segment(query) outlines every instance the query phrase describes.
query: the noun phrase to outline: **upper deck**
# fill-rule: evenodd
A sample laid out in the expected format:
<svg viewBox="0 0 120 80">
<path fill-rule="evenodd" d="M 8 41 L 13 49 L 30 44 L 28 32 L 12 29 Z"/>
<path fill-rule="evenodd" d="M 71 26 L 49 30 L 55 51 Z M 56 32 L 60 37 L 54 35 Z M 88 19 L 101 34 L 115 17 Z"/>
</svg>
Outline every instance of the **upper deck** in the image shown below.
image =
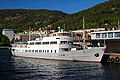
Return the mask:
<svg viewBox="0 0 120 80">
<path fill-rule="evenodd" d="M 54 49 L 58 47 L 59 48 L 72 48 L 73 44 L 73 38 L 71 36 L 70 32 L 66 32 L 65 31 L 61 32 L 56 32 L 51 34 L 47 37 L 43 37 L 43 39 L 39 40 L 35 40 L 27 41 L 26 45 L 24 46 L 23 47 L 32 48 L 42 48 L 40 49 L 44 48 L 42 49 L 50 48 L 48 49 L 53 48 L 54 48 Z M 22 47 L 22 46 L 20 43 L 21 46 L 19 47 Z M 20 46 L 19 45 L 17 46 L 16 47 Z"/>
<path fill-rule="evenodd" d="M 72 44 L 73 42 L 73 38 L 71 37 L 69 32 L 61 33 L 62 32 L 58 32 L 51 34 L 51 36 L 47 37 L 43 37 L 43 39 L 41 40 L 39 40 L 27 41 L 28 45 L 33 44 L 37 44 L 35 45 L 40 44 L 38 45 L 42 44 L 40 45 L 49 44 L 61 44 L 65 43 L 68 44 Z"/>
</svg>

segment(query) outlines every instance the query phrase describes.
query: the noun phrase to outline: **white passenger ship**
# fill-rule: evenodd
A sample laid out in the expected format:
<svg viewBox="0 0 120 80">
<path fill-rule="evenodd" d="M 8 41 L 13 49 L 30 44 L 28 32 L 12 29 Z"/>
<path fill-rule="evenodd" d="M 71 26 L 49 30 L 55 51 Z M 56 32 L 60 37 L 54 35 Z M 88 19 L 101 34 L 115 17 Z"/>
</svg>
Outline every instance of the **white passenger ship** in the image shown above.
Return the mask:
<svg viewBox="0 0 120 80">
<path fill-rule="evenodd" d="M 41 40 L 39 40 L 27 41 L 27 44 L 25 45 L 21 44 L 20 46 L 20 44 L 18 45 L 14 44 L 12 48 L 12 55 L 14 56 L 27 58 L 44 59 L 56 60 L 73 61 L 78 61 L 97 62 L 101 62 L 102 56 L 103 58 L 104 51 L 104 47 L 93 47 L 89 49 L 75 50 L 73 50 L 73 39 L 70 35 L 70 32 L 60 31 L 58 32 L 52 33 L 49 37 L 45 37 Z"/>
</svg>

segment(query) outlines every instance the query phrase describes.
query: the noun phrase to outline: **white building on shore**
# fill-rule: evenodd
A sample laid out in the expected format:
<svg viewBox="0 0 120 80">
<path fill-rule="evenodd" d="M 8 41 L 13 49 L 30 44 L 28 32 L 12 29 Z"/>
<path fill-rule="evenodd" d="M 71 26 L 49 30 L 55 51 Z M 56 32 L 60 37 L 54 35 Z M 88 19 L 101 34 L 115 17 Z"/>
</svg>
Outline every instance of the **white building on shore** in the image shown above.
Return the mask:
<svg viewBox="0 0 120 80">
<path fill-rule="evenodd" d="M 2 34 L 8 37 L 10 41 L 11 42 L 14 37 L 14 33 L 13 29 L 3 29 Z"/>
</svg>

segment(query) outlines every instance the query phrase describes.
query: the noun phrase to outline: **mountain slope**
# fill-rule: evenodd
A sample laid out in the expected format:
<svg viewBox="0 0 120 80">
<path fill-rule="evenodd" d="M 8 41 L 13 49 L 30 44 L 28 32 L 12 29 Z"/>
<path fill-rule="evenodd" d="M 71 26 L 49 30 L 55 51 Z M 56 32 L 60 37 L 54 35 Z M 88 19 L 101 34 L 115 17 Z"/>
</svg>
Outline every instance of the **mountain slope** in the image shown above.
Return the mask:
<svg viewBox="0 0 120 80">
<path fill-rule="evenodd" d="M 67 14 L 60 11 L 50 10 L 30 10 L 18 9 L 14 10 L 16 9 L 12 10 L 0 10 L 0 27 L 5 28 L 12 28 L 17 32 L 23 31 L 24 30 L 28 30 L 29 28 L 30 27 L 35 30 L 41 28 L 43 28 L 53 23 L 54 22 L 58 21 L 58 20 L 63 18 L 63 17 L 67 15 Z"/>
<path fill-rule="evenodd" d="M 53 27 L 62 26 L 65 24 L 67 28 L 65 29 L 78 29 L 82 28 L 82 20 L 84 15 L 85 20 L 85 24 L 86 28 L 90 28 L 105 27 L 117 27 L 117 23 L 120 18 L 120 1 L 118 0 L 111 0 L 106 2 L 105 2 L 97 5 L 93 7 L 86 10 L 84 10 L 80 12 L 66 16 L 66 17 L 54 23 L 53 22 Z M 104 25 L 105 23 L 109 25 Z"/>
</svg>

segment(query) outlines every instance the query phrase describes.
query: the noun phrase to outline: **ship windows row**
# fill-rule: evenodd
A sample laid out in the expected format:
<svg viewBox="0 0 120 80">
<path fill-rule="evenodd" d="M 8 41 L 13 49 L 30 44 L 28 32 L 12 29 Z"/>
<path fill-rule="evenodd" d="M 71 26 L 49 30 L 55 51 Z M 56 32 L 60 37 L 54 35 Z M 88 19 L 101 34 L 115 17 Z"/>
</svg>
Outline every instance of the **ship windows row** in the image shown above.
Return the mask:
<svg viewBox="0 0 120 80">
<path fill-rule="evenodd" d="M 44 44 L 42 45 L 47 44 L 57 44 L 57 41 L 54 41 L 50 42 L 30 42 L 27 44 L 32 45 L 39 45 Z M 73 44 L 73 42 L 69 41 L 61 41 L 60 44 Z"/>
<path fill-rule="evenodd" d="M 57 50 L 16 50 L 16 52 L 27 52 L 40 53 L 57 53 Z"/>
<path fill-rule="evenodd" d="M 54 41 L 50 42 L 31 42 L 27 43 L 30 45 L 34 45 L 35 43 L 35 45 L 48 44 L 57 44 L 57 41 Z"/>
</svg>

